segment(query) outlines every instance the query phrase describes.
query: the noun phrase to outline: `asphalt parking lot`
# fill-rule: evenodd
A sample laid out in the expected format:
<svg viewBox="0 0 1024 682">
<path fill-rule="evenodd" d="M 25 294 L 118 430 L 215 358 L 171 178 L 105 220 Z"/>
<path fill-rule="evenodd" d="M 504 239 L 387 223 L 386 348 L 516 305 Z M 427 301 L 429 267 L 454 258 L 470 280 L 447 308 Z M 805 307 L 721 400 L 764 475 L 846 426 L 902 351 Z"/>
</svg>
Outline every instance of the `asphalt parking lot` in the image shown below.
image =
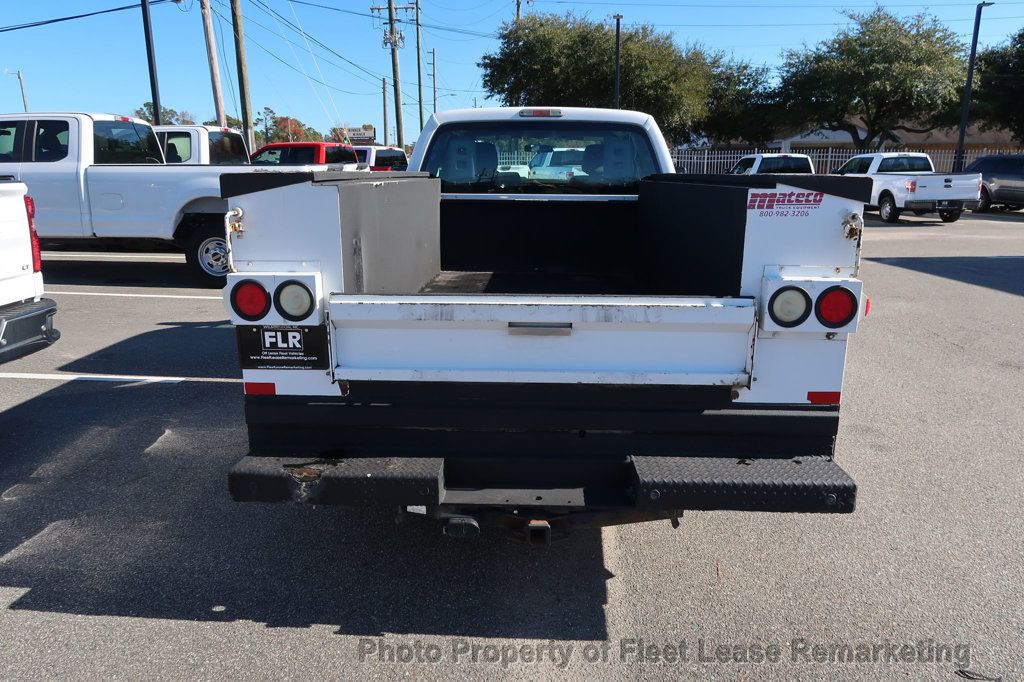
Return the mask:
<svg viewBox="0 0 1024 682">
<path fill-rule="evenodd" d="M 860 484 L 857 512 L 847 517 L 693 512 L 676 531 L 666 522 L 582 532 L 543 551 L 495 537 L 460 543 L 416 522 L 396 526 L 389 515 L 342 509 L 234 504 L 226 493 L 226 472 L 247 451 L 233 335 L 217 292 L 192 287 L 181 256 L 165 253 L 46 253 L 44 271 L 64 338 L 51 348 L 0 367 L 0 673 L 1 677 L 340 678 L 526 678 L 925 679 L 1018 679 L 1024 675 L 1024 519 L 1024 343 L 1024 213 L 967 216 L 955 225 L 911 216 L 892 226 L 869 220 L 862 272 L 873 308 L 851 345 L 837 458 Z M 814 644 L 874 648 L 876 662 L 815 663 Z M 756 646 L 780 648 L 779 662 L 714 662 L 722 644 L 731 658 Z M 682 644 L 687 660 L 665 661 L 665 648 Z M 918 651 L 911 662 L 888 653 L 906 644 Z M 955 660 L 916 660 L 946 646 Z M 505 664 L 529 650 L 540 662 Z"/>
</svg>

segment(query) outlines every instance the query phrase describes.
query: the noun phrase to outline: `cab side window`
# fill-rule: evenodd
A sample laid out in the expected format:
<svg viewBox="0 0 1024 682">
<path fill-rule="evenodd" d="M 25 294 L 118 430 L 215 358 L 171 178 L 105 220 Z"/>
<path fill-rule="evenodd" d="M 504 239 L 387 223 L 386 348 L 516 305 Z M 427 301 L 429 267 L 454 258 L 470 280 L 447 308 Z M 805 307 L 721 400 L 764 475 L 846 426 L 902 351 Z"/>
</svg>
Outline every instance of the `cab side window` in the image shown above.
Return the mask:
<svg viewBox="0 0 1024 682">
<path fill-rule="evenodd" d="M 24 133 L 26 126 L 26 121 L 2 121 L 0 124 L 0 163 L 17 163 L 22 161 L 22 152 L 24 141 Z"/>
<path fill-rule="evenodd" d="M 68 155 L 68 147 L 69 125 L 68 121 L 50 120 L 37 120 L 33 144 L 33 162 L 53 162 L 65 159 Z"/>
</svg>

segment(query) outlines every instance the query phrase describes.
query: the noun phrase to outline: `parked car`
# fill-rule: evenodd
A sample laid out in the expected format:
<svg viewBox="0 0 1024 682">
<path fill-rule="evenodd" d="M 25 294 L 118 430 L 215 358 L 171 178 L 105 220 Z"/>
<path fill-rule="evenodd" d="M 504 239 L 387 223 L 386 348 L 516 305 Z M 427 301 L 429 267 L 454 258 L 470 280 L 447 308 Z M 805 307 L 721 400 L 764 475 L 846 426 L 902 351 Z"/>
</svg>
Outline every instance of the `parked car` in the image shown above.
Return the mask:
<svg viewBox="0 0 1024 682">
<path fill-rule="evenodd" d="M 408 158 L 401 148 L 386 146 L 353 146 L 359 163 L 368 165 L 371 171 L 405 171 L 408 166 Z"/>
<path fill-rule="evenodd" d="M 980 213 L 988 211 L 994 205 L 1001 205 L 1010 210 L 1019 210 L 1024 204 L 1024 154 L 1000 154 L 980 157 L 966 167 L 964 172 L 981 173 L 982 185 L 978 204 L 973 210 Z"/>
<path fill-rule="evenodd" d="M 154 127 L 168 164 L 205 165 L 243 165 L 251 163 L 244 138 L 241 132 L 230 128 L 200 125 L 162 125 Z"/>
<path fill-rule="evenodd" d="M 7 180 L 0 180 L 0 362 L 4 362 L 45 347 L 56 341 L 61 336 L 52 323 L 58 307 L 53 300 L 43 297 L 43 284 L 39 240 L 34 227 L 35 205 L 24 184 Z"/>
<path fill-rule="evenodd" d="M 351 145 L 333 142 L 302 141 L 300 142 L 278 142 L 265 145 L 256 151 L 251 158 L 252 164 L 257 165 L 291 166 L 318 165 L 344 166 L 343 170 L 356 170 L 359 165 L 359 161 L 354 149 Z"/>
<path fill-rule="evenodd" d="M 729 170 L 729 174 L 745 175 L 762 174 L 775 174 L 792 173 L 811 174 L 815 173 L 813 162 L 809 156 L 801 154 L 774 153 L 750 155 L 743 157 Z"/>
<path fill-rule="evenodd" d="M 0 114 L 0 177 L 9 176 L 26 184 L 36 206 L 35 224 L 40 238 L 79 239 L 157 239 L 171 242 L 183 250 L 190 268 L 200 281 L 212 286 L 222 285 L 227 266 L 224 218 L 227 203 L 220 197 L 220 178 L 225 166 L 195 166 L 164 163 L 164 154 L 152 125 L 141 119 L 107 114 L 62 112 L 52 113 Z M 267 172 L 266 168 L 235 166 L 235 172 Z"/>
<path fill-rule="evenodd" d="M 937 212 L 942 222 L 956 222 L 965 208 L 974 208 L 978 203 L 982 176 L 978 173 L 936 173 L 930 157 L 925 153 L 886 152 L 856 155 L 834 172 L 839 175 L 871 178 L 873 185 L 871 200 L 867 208 L 877 208 L 882 221 L 896 223 L 903 210 L 910 210 L 919 215 Z"/>
<path fill-rule="evenodd" d="M 641 112 L 579 108 L 497 108 L 439 112 L 427 120 L 405 174 L 297 173 L 272 187 L 251 174 L 224 177 L 225 196 L 238 211 L 239 231 L 230 233 L 232 268 L 223 301 L 237 334 L 250 451 L 227 475 L 234 500 L 390 507 L 438 521 L 448 536 L 473 536 L 491 524 L 542 545 L 577 524 L 594 526 L 679 517 L 686 509 L 845 513 L 853 512 L 857 486 L 833 458 L 847 345 L 857 329 L 866 303 L 858 273 L 862 205 L 870 198 L 870 180 L 794 174 L 759 178 L 677 175 L 656 120 Z M 499 151 L 526 143 L 581 149 L 586 177 L 528 178 L 495 171 Z M 282 230 L 282 216 L 302 215 Z"/>
<path fill-rule="evenodd" d="M 529 163 L 529 177 L 535 179 L 548 180 L 552 179 L 563 180 L 586 174 L 583 168 L 584 147 L 561 147 L 555 148 L 545 145 L 541 145 Z"/>
</svg>

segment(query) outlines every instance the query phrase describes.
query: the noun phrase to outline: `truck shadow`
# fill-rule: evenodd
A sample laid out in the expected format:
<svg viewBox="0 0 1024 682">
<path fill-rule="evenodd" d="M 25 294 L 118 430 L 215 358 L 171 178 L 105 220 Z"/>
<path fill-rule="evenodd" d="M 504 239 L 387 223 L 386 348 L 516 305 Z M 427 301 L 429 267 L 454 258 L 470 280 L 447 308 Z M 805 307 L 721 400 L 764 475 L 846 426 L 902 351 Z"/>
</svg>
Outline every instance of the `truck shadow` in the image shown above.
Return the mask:
<svg viewBox="0 0 1024 682">
<path fill-rule="evenodd" d="M 882 257 L 865 259 L 882 264 L 909 269 L 919 272 L 1001 291 L 1024 297 L 1024 256 L 936 256 L 934 257 Z"/>
<path fill-rule="evenodd" d="M 226 494 L 226 472 L 247 450 L 239 385 L 218 383 L 138 384 L 71 382 L 0 412 L 0 585 L 25 589 L 7 608 L 59 613 L 204 621 L 252 620 L 273 627 L 332 626 L 340 634 L 421 633 L 435 635 L 587 640 L 605 638 L 606 570 L 598 531 L 582 531 L 548 550 L 537 550 L 494 536 L 466 544 L 443 537 L 438 529 L 421 521 L 396 525 L 391 514 L 348 509 L 233 503 Z"/>
<path fill-rule="evenodd" d="M 62 371 L 82 373 L 177 376 L 212 378 L 241 378 L 234 329 L 227 320 L 205 322 L 160 322 L 162 329 L 143 333 L 91 354 L 71 361 L 58 368 Z"/>
<path fill-rule="evenodd" d="M 66 285 L 172 288 L 202 288 L 192 276 L 188 267 L 184 262 L 168 261 L 157 262 L 153 261 L 138 262 L 134 261 L 86 260 L 63 260 L 43 257 L 43 270 L 47 287 Z M 209 289 L 214 295 L 217 290 Z"/>
</svg>

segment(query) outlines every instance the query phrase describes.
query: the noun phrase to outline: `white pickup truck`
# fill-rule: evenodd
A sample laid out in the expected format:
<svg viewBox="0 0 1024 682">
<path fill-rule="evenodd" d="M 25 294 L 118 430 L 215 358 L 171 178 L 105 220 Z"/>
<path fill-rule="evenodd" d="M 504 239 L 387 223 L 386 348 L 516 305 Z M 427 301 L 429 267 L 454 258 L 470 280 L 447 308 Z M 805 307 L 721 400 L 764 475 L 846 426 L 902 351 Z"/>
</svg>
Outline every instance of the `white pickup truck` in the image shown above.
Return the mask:
<svg viewBox="0 0 1024 682">
<path fill-rule="evenodd" d="M 0 362 L 7 361 L 50 345 L 61 336 L 53 325 L 53 318 L 57 309 L 55 302 L 44 297 L 39 242 L 33 225 L 34 205 L 32 198 L 27 195 L 25 184 L 0 179 Z"/>
<path fill-rule="evenodd" d="M 227 205 L 219 195 L 219 179 L 226 167 L 165 164 L 163 153 L 152 126 L 140 119 L 104 114 L 65 113 L 0 114 L 0 178 L 7 177 L 26 183 L 37 207 L 36 228 L 42 239 L 154 239 L 172 242 L 185 251 L 186 259 L 197 278 L 209 285 L 222 286 L 227 269 L 227 255 L 224 237 L 224 215 Z M 238 165 L 233 172 L 273 173 L 277 170 Z"/>
<path fill-rule="evenodd" d="M 833 172 L 839 175 L 870 178 L 872 182 L 871 199 L 867 207 L 877 208 L 882 221 L 896 223 L 904 209 L 919 215 L 937 212 L 942 222 L 956 222 L 964 210 L 977 206 L 982 185 L 980 173 L 936 173 L 929 155 L 922 153 L 885 152 L 857 155 Z"/>
<path fill-rule="evenodd" d="M 250 163 L 249 156 L 242 133 L 226 127 L 175 124 L 177 125 L 162 125 L 154 127 L 168 164 L 203 165 L 246 165 Z"/>
<path fill-rule="evenodd" d="M 409 173 L 315 173 L 276 176 L 272 186 L 241 174 L 222 177 L 222 196 L 228 201 L 231 266 L 224 302 L 236 332 L 243 377 L 250 452 L 228 474 L 234 500 L 387 506 L 440 521 L 446 535 L 472 536 L 491 523 L 539 545 L 576 525 L 597 526 L 680 517 L 685 509 L 849 513 L 855 508 L 856 484 L 833 459 L 847 346 L 867 305 L 858 275 L 863 205 L 869 200 L 870 180 L 820 176 L 673 175 L 671 155 L 652 116 L 634 111 L 562 108 L 497 108 L 436 113 L 416 143 Z M 495 169 L 498 148 L 520 152 L 528 145 L 569 146 L 582 146 L 584 177 L 538 179 Z"/>
</svg>

